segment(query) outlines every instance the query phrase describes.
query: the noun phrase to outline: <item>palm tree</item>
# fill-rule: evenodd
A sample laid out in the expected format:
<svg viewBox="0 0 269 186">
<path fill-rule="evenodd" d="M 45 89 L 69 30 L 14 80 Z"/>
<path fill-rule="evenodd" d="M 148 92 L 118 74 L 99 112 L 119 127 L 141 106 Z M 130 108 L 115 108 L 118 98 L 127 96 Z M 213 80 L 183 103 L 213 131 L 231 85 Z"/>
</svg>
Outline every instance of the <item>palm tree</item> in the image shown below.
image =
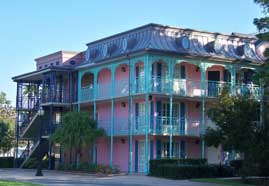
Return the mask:
<svg viewBox="0 0 269 186">
<path fill-rule="evenodd" d="M 67 112 L 63 117 L 63 122 L 61 126 L 56 129 L 55 133 L 51 136 L 51 140 L 52 142 L 61 144 L 62 147 L 70 152 L 70 156 L 69 160 L 71 164 L 72 162 L 72 158 L 71 156 L 72 152 L 75 152 L 75 156 L 76 166 L 78 166 L 79 161 L 81 154 L 81 150 L 87 146 L 87 145 L 91 144 L 95 141 L 97 137 L 101 137 L 105 135 L 105 131 L 103 129 L 97 128 L 97 123 L 93 120 L 90 118 L 90 114 L 86 112 Z"/>
<path fill-rule="evenodd" d="M 23 91 L 23 95 L 27 96 L 28 100 L 27 98 L 28 104 L 28 108 L 32 108 L 31 107 L 33 103 L 32 103 L 34 100 L 33 96 L 35 95 L 36 91 L 36 86 L 34 85 L 28 84 L 30 85 L 27 85 Z"/>
</svg>

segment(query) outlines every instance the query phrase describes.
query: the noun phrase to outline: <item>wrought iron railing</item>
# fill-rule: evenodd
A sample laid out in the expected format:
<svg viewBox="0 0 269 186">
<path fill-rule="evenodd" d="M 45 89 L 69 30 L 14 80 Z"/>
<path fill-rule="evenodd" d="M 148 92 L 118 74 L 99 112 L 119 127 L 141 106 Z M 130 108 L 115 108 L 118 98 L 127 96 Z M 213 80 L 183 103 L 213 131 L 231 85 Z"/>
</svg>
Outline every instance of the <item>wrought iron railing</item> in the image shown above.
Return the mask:
<svg viewBox="0 0 269 186">
<path fill-rule="evenodd" d="M 29 110 L 37 110 L 39 108 L 40 104 L 40 99 L 41 101 L 40 97 L 34 96 L 22 95 L 24 96 L 17 97 L 17 104 L 16 108 L 18 109 Z"/>
<path fill-rule="evenodd" d="M 171 94 L 179 96 L 196 97 L 201 97 L 204 93 L 204 96 L 211 98 L 218 97 L 225 89 L 232 94 L 232 87 L 237 95 L 249 95 L 256 99 L 260 98 L 261 91 L 259 86 L 251 84 L 237 84 L 233 87 L 229 82 L 217 81 L 205 81 L 205 90 L 202 89 L 201 80 L 183 79 L 173 79 L 171 82 L 168 77 L 158 76 L 152 76 L 148 83 L 149 93 Z M 118 97 L 129 96 L 129 82 L 127 78 L 123 80 L 116 80 L 114 88 L 114 96 Z M 111 83 L 102 83 L 97 85 L 97 99 L 106 99 L 111 98 Z M 134 78 L 134 82 L 132 82 L 132 94 L 140 94 L 145 93 L 145 81 L 144 76 Z M 81 87 L 81 101 L 92 101 L 94 97 L 94 90 L 92 86 L 90 87 Z"/>
<path fill-rule="evenodd" d="M 42 103 L 54 102 L 55 103 L 70 103 L 71 99 L 70 97 L 69 90 L 67 89 L 60 89 L 52 90 L 46 89 L 48 90 L 44 90 L 42 94 Z"/>
<path fill-rule="evenodd" d="M 178 118 L 174 117 L 172 120 L 172 131 L 173 135 L 197 136 L 200 136 L 202 131 L 201 126 L 201 118 Z M 114 127 L 111 132 L 112 123 L 111 118 L 106 119 L 98 120 L 98 127 L 103 128 L 108 136 L 112 135 L 116 136 L 125 135 L 130 135 L 130 122 L 128 118 L 114 118 Z M 163 116 L 150 116 L 149 119 L 149 123 L 148 130 L 149 134 L 164 135 L 170 135 L 170 118 Z M 145 116 L 138 116 L 134 118 L 132 124 L 132 135 L 142 135 L 146 134 L 146 125 Z M 205 125 L 209 125 L 210 120 L 206 118 Z"/>
</svg>

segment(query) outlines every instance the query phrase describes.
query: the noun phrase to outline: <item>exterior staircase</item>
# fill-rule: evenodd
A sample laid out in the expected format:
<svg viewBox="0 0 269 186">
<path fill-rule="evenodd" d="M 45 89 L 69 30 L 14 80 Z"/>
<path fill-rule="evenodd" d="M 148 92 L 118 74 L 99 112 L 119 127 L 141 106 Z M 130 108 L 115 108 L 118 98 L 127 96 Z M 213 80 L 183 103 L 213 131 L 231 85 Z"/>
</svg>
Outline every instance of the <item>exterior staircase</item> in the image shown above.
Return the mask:
<svg viewBox="0 0 269 186">
<path fill-rule="evenodd" d="M 41 142 L 40 144 L 40 140 L 36 141 L 32 147 L 30 148 L 26 148 L 23 152 L 20 157 L 20 163 L 19 167 L 22 168 L 24 168 L 25 165 L 30 158 L 37 158 L 39 157 L 40 147 L 41 149 L 41 154 L 42 158 L 48 151 L 49 147 L 49 140 L 45 138 L 41 140 Z"/>
</svg>

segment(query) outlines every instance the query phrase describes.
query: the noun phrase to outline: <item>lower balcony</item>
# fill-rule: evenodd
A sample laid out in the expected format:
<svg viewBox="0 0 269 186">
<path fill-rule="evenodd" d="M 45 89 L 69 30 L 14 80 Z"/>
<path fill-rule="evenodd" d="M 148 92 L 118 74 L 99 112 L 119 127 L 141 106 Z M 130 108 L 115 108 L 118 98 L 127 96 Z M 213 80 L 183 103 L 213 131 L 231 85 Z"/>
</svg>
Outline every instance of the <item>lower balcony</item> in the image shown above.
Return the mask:
<svg viewBox="0 0 269 186">
<path fill-rule="evenodd" d="M 202 129 L 201 128 L 202 123 L 200 118 L 172 118 L 172 132 L 174 136 L 192 136 L 197 137 L 201 136 Z M 103 128 L 108 136 L 111 136 L 111 132 L 112 132 L 114 136 L 130 135 L 130 126 L 128 118 L 114 118 L 114 126 L 113 131 L 111 131 L 111 123 L 111 119 L 106 119 L 98 120 L 98 127 Z M 159 116 L 155 117 L 154 116 L 149 118 L 149 134 L 156 135 L 170 135 L 170 117 Z M 138 116 L 134 118 L 132 125 L 132 135 L 145 135 L 146 131 L 145 116 Z M 212 122 L 208 119 L 206 119 L 205 124 L 207 126 L 211 126 Z"/>
</svg>

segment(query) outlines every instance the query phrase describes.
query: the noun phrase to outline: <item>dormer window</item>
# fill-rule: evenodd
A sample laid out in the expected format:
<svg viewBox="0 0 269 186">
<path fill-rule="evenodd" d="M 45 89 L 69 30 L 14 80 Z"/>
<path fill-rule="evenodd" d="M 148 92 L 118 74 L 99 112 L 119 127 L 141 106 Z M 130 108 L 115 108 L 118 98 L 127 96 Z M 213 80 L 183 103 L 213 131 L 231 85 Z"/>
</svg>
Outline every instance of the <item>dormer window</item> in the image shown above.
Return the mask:
<svg viewBox="0 0 269 186">
<path fill-rule="evenodd" d="M 68 63 L 71 65 L 75 65 L 76 63 L 76 61 L 72 60 Z"/>
</svg>

